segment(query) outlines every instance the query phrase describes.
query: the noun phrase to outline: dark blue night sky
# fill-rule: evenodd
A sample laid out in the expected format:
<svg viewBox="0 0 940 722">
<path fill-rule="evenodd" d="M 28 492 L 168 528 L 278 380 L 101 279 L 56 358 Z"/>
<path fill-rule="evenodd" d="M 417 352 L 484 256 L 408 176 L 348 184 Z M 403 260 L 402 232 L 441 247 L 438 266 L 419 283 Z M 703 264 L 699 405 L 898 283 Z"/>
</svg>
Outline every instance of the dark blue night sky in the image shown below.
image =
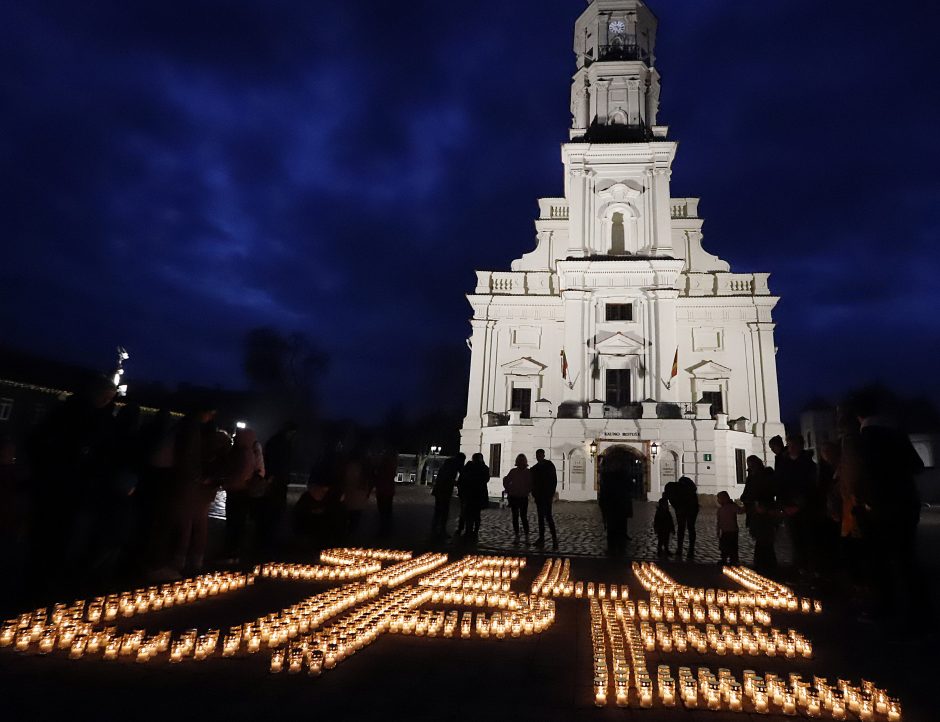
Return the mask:
<svg viewBox="0 0 940 722">
<path fill-rule="evenodd" d="M 537 197 L 562 193 L 559 145 L 567 136 L 573 24 L 583 0 L 478 0 L 474 2 L 167 2 L 6 0 L 0 7 L 0 157 L 4 254 L 0 282 L 2 343 L 106 369 L 118 342 L 131 349 L 130 377 L 238 386 L 244 384 L 240 351 L 246 330 L 259 326 L 305 332 L 329 352 L 333 365 L 323 380 L 324 399 L 335 413 L 350 401 L 361 416 L 377 414 L 397 403 L 426 409 L 443 402 L 423 387 L 430 368 L 462 367 L 474 269 L 502 269 L 533 245 Z M 660 19 L 657 66 L 664 77 L 661 118 L 681 144 L 673 178 L 674 196 L 701 195 L 706 249 L 728 259 L 736 271 L 770 271 L 772 288 L 784 298 L 777 310 L 781 397 L 790 416 L 809 398 L 878 378 L 909 394 L 924 389 L 940 397 L 940 262 L 940 164 L 938 4 L 795 0 L 659 0 L 650 4 Z M 453 384 L 461 404 L 465 379 Z"/>
</svg>

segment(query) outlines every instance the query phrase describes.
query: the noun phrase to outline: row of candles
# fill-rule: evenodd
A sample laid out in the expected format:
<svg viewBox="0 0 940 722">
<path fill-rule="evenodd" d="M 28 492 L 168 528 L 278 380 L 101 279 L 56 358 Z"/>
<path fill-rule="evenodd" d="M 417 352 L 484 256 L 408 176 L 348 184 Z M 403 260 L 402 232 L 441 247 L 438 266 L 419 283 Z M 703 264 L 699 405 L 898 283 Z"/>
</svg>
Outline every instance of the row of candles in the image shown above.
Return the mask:
<svg viewBox="0 0 940 722">
<path fill-rule="evenodd" d="M 570 559 L 547 559 L 533 582 L 531 590 L 533 594 L 547 596 L 565 596 L 565 589 L 571 586 L 570 577 Z M 566 595 L 571 597 L 571 591 Z"/>
<path fill-rule="evenodd" d="M 320 554 L 320 561 L 325 564 L 348 565 L 355 564 L 365 560 L 398 562 L 410 560 L 413 556 L 412 552 L 407 551 L 353 547 L 333 548 L 323 550 Z"/>
<path fill-rule="evenodd" d="M 455 590 L 459 588 L 487 591 L 508 591 L 510 583 L 518 578 L 520 570 L 525 568 L 525 558 L 501 557 L 471 555 L 463 558 L 438 569 L 422 578 L 419 583 L 425 586 L 441 588 L 449 587 Z"/>
<path fill-rule="evenodd" d="M 447 555 L 442 553 L 425 553 L 416 558 L 400 562 L 369 576 L 366 581 L 390 587 L 398 586 L 413 578 L 424 574 L 446 563 L 448 559 Z"/>
<path fill-rule="evenodd" d="M 719 624 L 723 620 L 731 624 L 753 624 L 770 625 L 771 620 L 770 614 L 760 607 L 738 607 L 711 605 L 704 607 L 694 602 L 690 608 L 684 601 L 676 601 L 668 597 L 651 596 L 649 601 L 643 600 L 631 601 L 615 595 L 609 598 L 616 603 L 616 610 L 630 618 L 637 618 L 642 621 L 666 622 L 701 623 L 708 622 Z"/>
<path fill-rule="evenodd" d="M 686 625 L 685 629 L 675 623 L 670 627 L 663 623 L 657 623 L 654 629 L 649 623 L 641 622 L 640 629 L 646 650 L 651 652 L 657 649 L 667 653 L 675 651 L 683 653 L 691 649 L 703 654 L 710 650 L 721 656 L 732 654 L 736 656 L 764 654 L 769 657 L 781 656 L 791 659 L 798 657 L 811 658 L 813 654 L 812 643 L 795 630 L 791 629 L 784 633 L 775 628 L 768 630 L 757 626 L 750 628 L 741 625 L 735 630 L 724 624 L 720 629 L 711 624 L 706 625 L 704 631 L 695 625 Z"/>
<path fill-rule="evenodd" d="M 256 567 L 256 572 L 260 577 L 310 581 L 339 581 L 364 577 L 381 571 L 382 565 L 380 561 L 361 559 L 355 562 L 336 564 L 332 563 L 324 565 L 312 565 L 296 563 L 269 563 Z"/>
<path fill-rule="evenodd" d="M 743 606 L 775 609 L 806 614 L 822 613 L 821 601 L 807 598 L 800 598 L 790 589 L 743 567 L 725 567 L 723 572 L 749 590 L 744 592 L 733 590 L 694 588 L 679 584 L 655 564 L 646 562 L 634 562 L 632 566 L 634 574 L 642 586 L 653 595 L 676 600 L 725 607 Z"/>
<path fill-rule="evenodd" d="M 210 630 L 201 636 L 196 629 L 188 630 L 174 640 L 170 631 L 161 631 L 149 636 L 142 628 L 121 634 L 114 626 L 101 629 L 89 622 L 64 622 L 46 627 L 34 640 L 35 626 L 19 627 L 13 634 L 13 643 L 18 651 L 48 654 L 56 650 L 67 650 L 69 659 L 100 655 L 105 660 L 124 658 L 144 663 L 165 654 L 172 664 L 190 658 L 200 661 L 216 653 L 220 636 L 219 630 Z M 233 656 L 242 650 L 250 654 L 258 652 L 263 646 L 276 647 L 301 633 L 314 629 L 331 617 L 356 604 L 378 595 L 380 587 L 368 584 L 350 584 L 314 596 L 297 604 L 243 625 L 232 627 L 224 639 L 222 656 Z M 0 635 L 0 642 L 9 647 L 10 634 L 5 626 Z"/>
<path fill-rule="evenodd" d="M 41 608 L 6 621 L 0 628 L 0 647 L 14 646 L 20 651 L 34 650 L 47 654 L 56 648 L 69 649 L 73 658 L 83 656 L 85 646 L 90 642 L 92 649 L 105 648 L 114 634 L 101 629 L 98 625 L 190 603 L 241 589 L 254 583 L 255 575 L 230 572 L 217 572 L 189 579 L 86 600 L 78 600 L 71 605 L 57 604 L 50 610 Z"/>
<path fill-rule="evenodd" d="M 300 636 L 285 647 L 276 649 L 272 652 L 270 667 L 271 673 L 278 673 L 286 669 L 290 673 L 300 673 L 305 667 L 309 675 L 318 676 L 325 670 L 329 670 L 364 647 L 369 645 L 383 633 L 390 630 L 393 620 L 403 613 L 415 609 L 430 598 L 431 590 L 418 586 L 407 586 L 392 591 L 356 608 L 320 631 Z"/>
</svg>

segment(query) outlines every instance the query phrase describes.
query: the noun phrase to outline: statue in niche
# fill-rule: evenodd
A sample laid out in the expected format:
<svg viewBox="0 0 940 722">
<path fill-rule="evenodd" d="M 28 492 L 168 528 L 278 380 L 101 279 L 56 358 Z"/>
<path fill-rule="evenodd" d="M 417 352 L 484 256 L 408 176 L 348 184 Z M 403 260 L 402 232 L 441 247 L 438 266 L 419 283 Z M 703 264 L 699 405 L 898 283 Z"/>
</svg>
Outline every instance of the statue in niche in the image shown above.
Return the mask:
<svg viewBox="0 0 940 722">
<path fill-rule="evenodd" d="M 610 255 L 627 255 L 625 243 L 625 231 L 623 213 L 617 212 L 612 215 L 611 232 L 611 236 Z"/>
</svg>

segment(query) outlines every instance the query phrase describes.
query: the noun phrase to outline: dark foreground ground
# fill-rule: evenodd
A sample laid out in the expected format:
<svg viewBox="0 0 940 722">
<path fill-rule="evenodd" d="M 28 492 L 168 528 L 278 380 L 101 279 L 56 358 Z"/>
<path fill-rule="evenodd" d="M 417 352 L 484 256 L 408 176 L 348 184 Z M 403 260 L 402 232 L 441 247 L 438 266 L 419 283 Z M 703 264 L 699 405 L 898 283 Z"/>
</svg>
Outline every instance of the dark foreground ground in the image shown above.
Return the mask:
<svg viewBox="0 0 940 722">
<path fill-rule="evenodd" d="M 540 636 L 517 639 L 438 639 L 386 635 L 321 677 L 268 673 L 268 654 L 242 659 L 212 659 L 202 662 L 136 664 L 20 655 L 7 649 L 0 650 L 0 719 L 202 720 L 299 719 L 479 720 L 483 719 L 698 720 L 787 719 L 782 717 L 675 709 L 596 709 L 593 705 L 590 633 L 586 600 L 558 600 L 557 623 Z M 647 654 L 647 666 L 654 675 L 657 664 L 668 663 L 675 676 L 678 666 L 729 668 L 740 680 L 743 669 L 852 679 L 871 679 L 904 701 L 904 719 L 925 722 L 940 719 L 935 702 L 939 670 L 935 619 L 913 619 L 914 635 L 856 621 L 839 589 L 817 589 L 827 608 L 820 617 L 775 614 L 774 626 L 797 628 L 813 641 L 817 656 L 812 661 L 689 654 Z M 255 588 L 130 620 L 126 628 L 174 629 L 227 627 L 282 608 L 325 588 L 321 584 L 261 579 Z M 579 555 L 572 558 L 572 579 L 628 583 L 635 599 L 647 597 L 632 578 L 628 562 Z M 426 502 L 416 494 L 414 501 L 402 495 L 396 536 L 384 546 L 426 548 Z M 710 559 L 666 561 L 661 565 L 680 582 L 698 586 L 731 586 Z M 935 583 L 940 542 L 940 516 L 928 512 L 921 526 L 928 572 Z M 533 556 L 514 590 L 525 591 L 542 564 L 543 557 Z M 503 510 L 493 510 L 484 521 L 494 527 L 505 522 Z M 366 517 L 361 543 L 371 542 L 371 517 Z M 634 533 L 635 544 L 644 544 L 638 525 Z M 532 547 L 521 547 L 516 554 L 533 554 Z"/>
</svg>

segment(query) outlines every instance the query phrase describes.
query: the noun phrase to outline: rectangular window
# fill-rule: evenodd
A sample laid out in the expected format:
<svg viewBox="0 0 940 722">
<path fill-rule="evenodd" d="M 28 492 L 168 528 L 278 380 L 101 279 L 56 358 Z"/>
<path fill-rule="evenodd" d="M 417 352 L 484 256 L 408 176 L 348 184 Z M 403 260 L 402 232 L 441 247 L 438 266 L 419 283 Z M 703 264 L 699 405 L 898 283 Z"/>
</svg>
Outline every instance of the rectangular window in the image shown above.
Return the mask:
<svg viewBox="0 0 940 722">
<path fill-rule="evenodd" d="M 736 480 L 738 485 L 744 485 L 746 482 L 746 456 L 747 458 L 746 450 L 742 449 L 735 449 L 735 460 Z"/>
<path fill-rule="evenodd" d="M 14 402 L 13 399 L 7 398 L 2 398 L 0 401 L 0 421 L 6 421 L 10 419 L 12 412 Z"/>
<path fill-rule="evenodd" d="M 415 483 L 416 479 L 416 475 L 415 473 L 411 473 L 409 477 L 410 483 Z"/>
<path fill-rule="evenodd" d="M 711 414 L 724 413 L 722 393 L 721 391 L 704 391 L 702 394 L 702 401 L 711 404 Z"/>
<path fill-rule="evenodd" d="M 404 474 L 401 472 L 400 471 L 397 475 L 397 481 L 400 482 L 400 483 L 404 481 Z"/>
<path fill-rule="evenodd" d="M 605 313 L 606 321 L 633 321 L 633 304 L 605 304 Z"/>
<path fill-rule="evenodd" d="M 630 374 L 630 369 L 606 369 L 606 403 L 611 406 L 619 408 L 626 406 L 631 403 Z"/>
<path fill-rule="evenodd" d="M 490 444 L 489 451 L 489 459 L 490 477 L 501 477 L 501 444 Z"/>
<path fill-rule="evenodd" d="M 521 418 L 526 419 L 530 418 L 531 414 L 531 396 L 532 390 L 529 388 L 514 388 L 512 390 L 512 397 L 511 410 L 521 411 Z"/>
</svg>

